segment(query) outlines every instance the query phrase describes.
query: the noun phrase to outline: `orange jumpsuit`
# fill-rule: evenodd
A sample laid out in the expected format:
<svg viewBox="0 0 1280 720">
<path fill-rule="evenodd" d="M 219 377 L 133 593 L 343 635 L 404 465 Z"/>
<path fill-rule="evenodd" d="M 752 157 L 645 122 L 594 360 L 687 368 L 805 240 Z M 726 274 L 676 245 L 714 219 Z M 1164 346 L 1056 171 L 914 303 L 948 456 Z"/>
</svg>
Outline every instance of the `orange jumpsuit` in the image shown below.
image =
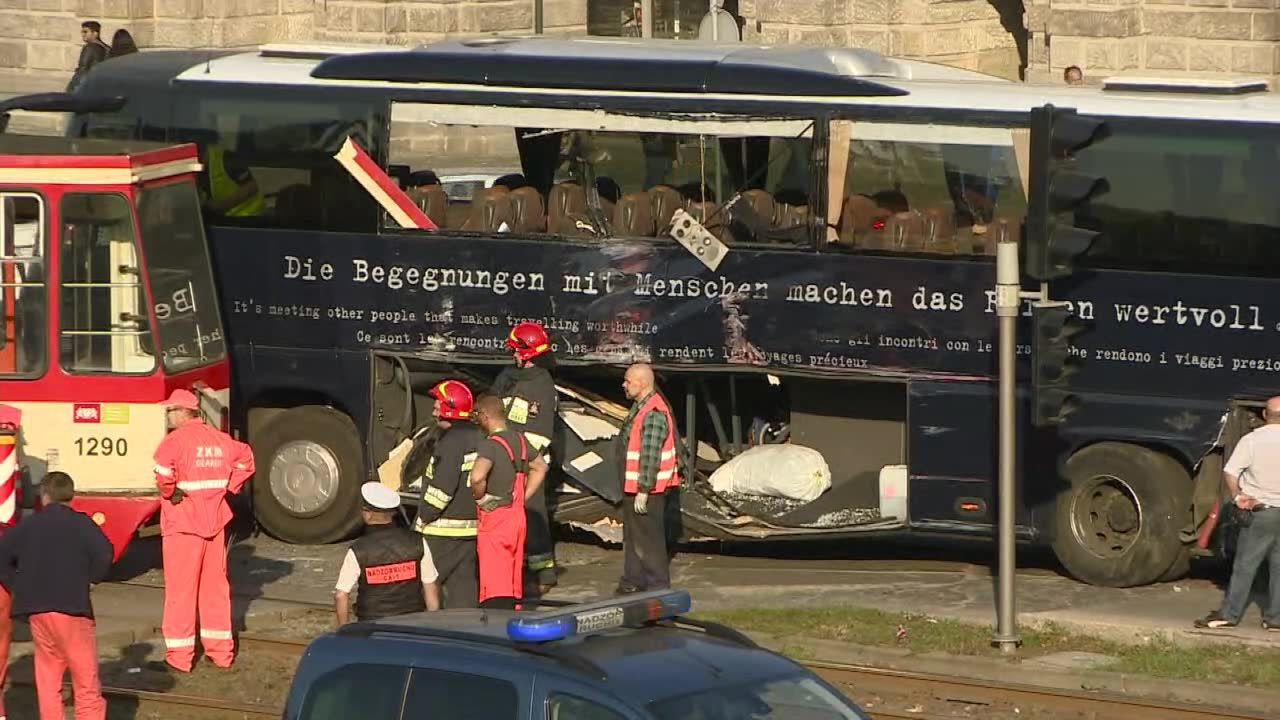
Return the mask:
<svg viewBox="0 0 1280 720">
<path fill-rule="evenodd" d="M 194 661 L 198 609 L 201 644 L 209 658 L 220 667 L 229 667 L 234 660 L 230 588 L 228 584 L 225 528 L 234 515 L 225 500 L 227 493 L 238 494 L 254 471 L 254 459 L 250 447 L 194 418 L 167 435 L 155 453 L 155 475 L 162 499 L 161 510 L 165 596 L 162 630 L 166 646 L 166 662 L 180 671 L 191 671 Z M 185 495 L 176 505 L 171 500 L 177 488 Z"/>
</svg>

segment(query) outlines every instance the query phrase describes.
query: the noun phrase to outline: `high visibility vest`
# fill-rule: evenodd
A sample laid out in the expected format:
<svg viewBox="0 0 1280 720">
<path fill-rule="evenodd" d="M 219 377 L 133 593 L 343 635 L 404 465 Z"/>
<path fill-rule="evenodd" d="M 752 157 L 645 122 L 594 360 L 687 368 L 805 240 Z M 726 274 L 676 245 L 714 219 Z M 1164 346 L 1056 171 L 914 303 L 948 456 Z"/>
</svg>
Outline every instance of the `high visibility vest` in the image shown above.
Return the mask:
<svg viewBox="0 0 1280 720">
<path fill-rule="evenodd" d="M 224 162 L 225 154 L 225 148 L 216 145 L 209 147 L 209 170 L 210 192 L 214 201 L 234 195 L 241 187 L 227 174 Z M 226 211 L 225 215 L 229 217 L 249 217 L 263 214 L 266 208 L 265 199 L 259 190 L 251 197 Z"/>
<path fill-rule="evenodd" d="M 624 472 L 624 493 L 635 494 L 639 492 L 640 461 L 642 449 L 642 439 L 644 419 L 651 412 L 660 412 L 665 416 L 667 423 L 667 431 L 662 443 L 659 465 L 654 487 L 649 492 L 655 494 L 663 493 L 666 489 L 678 487 L 680 483 L 678 471 L 675 438 L 676 425 L 669 407 L 660 394 L 654 391 L 635 415 L 629 430 Z"/>
</svg>

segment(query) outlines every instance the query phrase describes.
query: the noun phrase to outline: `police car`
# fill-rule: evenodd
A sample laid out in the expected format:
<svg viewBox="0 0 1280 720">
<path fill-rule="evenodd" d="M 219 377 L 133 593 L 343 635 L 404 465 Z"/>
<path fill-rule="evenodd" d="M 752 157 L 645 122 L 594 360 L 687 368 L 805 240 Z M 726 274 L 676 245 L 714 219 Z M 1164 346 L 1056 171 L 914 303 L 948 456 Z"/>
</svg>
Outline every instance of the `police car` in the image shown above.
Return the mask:
<svg viewBox="0 0 1280 720">
<path fill-rule="evenodd" d="M 287 702 L 284 720 L 396 720 L 418 718 L 457 720 L 704 720 L 870 720 L 868 716 L 828 684 L 797 663 L 762 648 L 731 628 L 681 617 L 691 609 L 690 595 L 683 591 L 657 591 L 598 602 L 536 611 L 454 610 L 406 615 L 368 623 L 354 623 L 314 641 L 300 661 Z"/>
</svg>

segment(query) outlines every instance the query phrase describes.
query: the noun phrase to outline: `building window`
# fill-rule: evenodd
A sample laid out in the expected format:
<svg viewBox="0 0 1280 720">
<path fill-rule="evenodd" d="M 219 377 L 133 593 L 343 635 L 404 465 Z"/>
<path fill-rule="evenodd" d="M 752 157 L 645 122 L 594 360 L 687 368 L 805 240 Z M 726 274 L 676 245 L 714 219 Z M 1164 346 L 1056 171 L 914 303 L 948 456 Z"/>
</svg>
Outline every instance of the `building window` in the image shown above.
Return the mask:
<svg viewBox="0 0 1280 720">
<path fill-rule="evenodd" d="M 653 0 L 653 37 L 669 39 L 697 39 L 699 24 L 711 7 L 711 0 Z M 588 0 L 588 35 L 604 36 L 642 37 L 641 0 Z M 724 0 L 722 8 L 737 17 L 738 13 L 738 0 Z"/>
</svg>

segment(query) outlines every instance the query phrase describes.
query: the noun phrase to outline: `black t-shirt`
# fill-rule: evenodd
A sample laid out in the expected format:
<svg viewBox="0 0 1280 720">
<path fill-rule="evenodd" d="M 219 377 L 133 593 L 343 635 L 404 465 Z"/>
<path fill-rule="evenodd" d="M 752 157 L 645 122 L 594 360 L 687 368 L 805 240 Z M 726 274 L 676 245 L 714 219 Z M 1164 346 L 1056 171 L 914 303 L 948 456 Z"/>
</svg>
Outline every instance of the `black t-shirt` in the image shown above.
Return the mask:
<svg viewBox="0 0 1280 720">
<path fill-rule="evenodd" d="M 511 498 L 515 482 L 515 466 L 505 449 L 491 436 L 480 444 L 478 451 L 480 457 L 489 459 L 493 466 L 487 477 L 487 492 L 504 500 Z M 511 427 L 493 435 L 502 437 L 508 444 L 517 461 L 521 456 L 521 434 Z M 526 450 L 525 457 L 531 456 L 531 452 Z"/>
</svg>

